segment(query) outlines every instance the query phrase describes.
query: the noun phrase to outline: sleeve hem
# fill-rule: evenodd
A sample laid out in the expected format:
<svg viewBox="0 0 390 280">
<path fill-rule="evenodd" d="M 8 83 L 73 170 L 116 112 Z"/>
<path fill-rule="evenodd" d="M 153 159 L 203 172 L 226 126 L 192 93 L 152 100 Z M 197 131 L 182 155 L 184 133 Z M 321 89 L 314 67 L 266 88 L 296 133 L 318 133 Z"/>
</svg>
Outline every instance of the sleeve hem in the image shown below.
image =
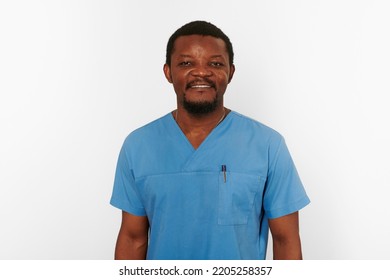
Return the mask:
<svg viewBox="0 0 390 280">
<path fill-rule="evenodd" d="M 309 204 L 310 203 L 310 199 L 306 196 L 296 202 L 285 207 L 267 211 L 266 212 L 267 217 L 270 219 L 278 218 L 295 212 L 303 208 Z"/>
<path fill-rule="evenodd" d="M 134 208 L 130 206 L 126 205 L 123 203 L 116 201 L 111 200 L 110 203 L 113 206 L 119 209 L 136 216 L 146 216 L 146 213 L 144 209 L 142 208 Z"/>
</svg>

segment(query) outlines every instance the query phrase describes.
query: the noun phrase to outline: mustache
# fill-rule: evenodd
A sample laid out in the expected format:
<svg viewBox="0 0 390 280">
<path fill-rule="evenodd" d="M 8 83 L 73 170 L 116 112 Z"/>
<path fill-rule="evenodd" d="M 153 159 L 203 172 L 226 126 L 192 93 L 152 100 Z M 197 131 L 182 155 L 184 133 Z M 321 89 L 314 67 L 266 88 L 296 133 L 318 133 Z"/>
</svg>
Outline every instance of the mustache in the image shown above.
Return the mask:
<svg viewBox="0 0 390 280">
<path fill-rule="evenodd" d="M 203 78 L 205 79 L 198 79 L 191 81 L 188 83 L 187 82 L 186 89 L 192 88 L 190 87 L 201 84 L 203 85 L 207 85 L 213 88 L 217 87 L 216 86 L 215 83 L 211 80 L 207 78 Z"/>
</svg>

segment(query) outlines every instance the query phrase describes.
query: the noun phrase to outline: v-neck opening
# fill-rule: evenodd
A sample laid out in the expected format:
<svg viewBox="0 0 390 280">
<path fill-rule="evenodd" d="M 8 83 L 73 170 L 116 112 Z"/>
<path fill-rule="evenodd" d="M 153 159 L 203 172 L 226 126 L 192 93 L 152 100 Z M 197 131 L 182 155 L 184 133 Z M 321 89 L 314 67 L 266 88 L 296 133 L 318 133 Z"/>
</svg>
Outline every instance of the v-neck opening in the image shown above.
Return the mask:
<svg viewBox="0 0 390 280">
<path fill-rule="evenodd" d="M 184 133 L 180 127 L 177 123 L 171 111 L 170 116 L 172 123 L 173 121 L 173 126 L 177 128 L 175 129 L 178 130 L 180 135 L 191 149 L 193 153 L 195 153 L 201 149 L 202 149 L 203 145 L 204 147 L 206 142 L 207 145 L 208 140 L 222 127 L 223 127 L 227 120 L 230 119 L 231 113 L 234 111 L 230 110 L 223 120 L 215 127 L 210 131 L 210 132 L 197 148 L 194 147 Z"/>
</svg>

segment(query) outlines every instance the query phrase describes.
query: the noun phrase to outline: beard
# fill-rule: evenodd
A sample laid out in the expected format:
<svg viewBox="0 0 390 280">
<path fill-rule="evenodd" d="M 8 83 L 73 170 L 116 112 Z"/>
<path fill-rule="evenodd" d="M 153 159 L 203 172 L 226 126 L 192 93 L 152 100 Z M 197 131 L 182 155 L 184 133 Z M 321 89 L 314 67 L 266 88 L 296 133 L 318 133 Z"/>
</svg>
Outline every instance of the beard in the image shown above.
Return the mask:
<svg viewBox="0 0 390 280">
<path fill-rule="evenodd" d="M 202 101 L 198 102 L 188 101 L 184 95 L 183 105 L 184 109 L 189 113 L 195 115 L 201 116 L 202 115 L 208 114 L 215 111 L 218 106 L 220 103 L 219 99 L 216 97 L 211 101 Z"/>
</svg>

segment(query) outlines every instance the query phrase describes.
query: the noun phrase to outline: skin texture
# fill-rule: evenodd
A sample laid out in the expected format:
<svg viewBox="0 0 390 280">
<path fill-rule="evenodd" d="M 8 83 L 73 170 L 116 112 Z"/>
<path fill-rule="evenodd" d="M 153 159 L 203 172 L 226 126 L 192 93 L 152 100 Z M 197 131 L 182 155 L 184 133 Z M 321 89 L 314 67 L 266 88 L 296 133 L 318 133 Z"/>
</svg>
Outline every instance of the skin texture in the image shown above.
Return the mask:
<svg viewBox="0 0 390 280">
<path fill-rule="evenodd" d="M 148 242 L 148 233 L 149 225 L 147 217 L 139 216 L 135 216 L 124 211 L 122 211 L 122 222 L 120 230 L 118 235 L 115 252 L 115 260 L 142 260 L 146 259 L 147 246 Z"/>
<path fill-rule="evenodd" d="M 166 63 L 163 68 L 166 79 L 172 84 L 177 96 L 177 110 L 172 113 L 179 126 L 194 148 L 197 149 L 203 141 L 219 122 L 223 116 L 229 113 L 228 109 L 224 108 L 223 99 L 225 91 L 233 76 L 235 69 L 234 65 L 229 63 L 229 58 L 224 41 L 210 36 L 191 35 L 180 37 L 176 40 L 171 58 L 171 68 Z M 139 217 L 123 212 L 122 217 L 122 222 L 115 250 L 115 259 L 145 259 L 147 248 L 149 223 L 147 217 Z M 301 246 L 299 232 L 298 212 L 278 218 L 269 220 L 269 226 L 272 234 L 274 259 L 302 259 Z M 216 101 L 216 106 L 214 110 L 206 113 L 199 113 L 195 114 L 187 111 L 184 104 L 186 102 L 198 104 L 203 103 L 210 103 Z"/>
<path fill-rule="evenodd" d="M 294 213 L 274 219 L 269 219 L 269 225 L 272 237 L 273 243 L 273 258 L 276 260 L 301 260 L 302 256 L 301 245 L 299 233 L 299 223 L 298 212 L 294 212 Z"/>
</svg>

